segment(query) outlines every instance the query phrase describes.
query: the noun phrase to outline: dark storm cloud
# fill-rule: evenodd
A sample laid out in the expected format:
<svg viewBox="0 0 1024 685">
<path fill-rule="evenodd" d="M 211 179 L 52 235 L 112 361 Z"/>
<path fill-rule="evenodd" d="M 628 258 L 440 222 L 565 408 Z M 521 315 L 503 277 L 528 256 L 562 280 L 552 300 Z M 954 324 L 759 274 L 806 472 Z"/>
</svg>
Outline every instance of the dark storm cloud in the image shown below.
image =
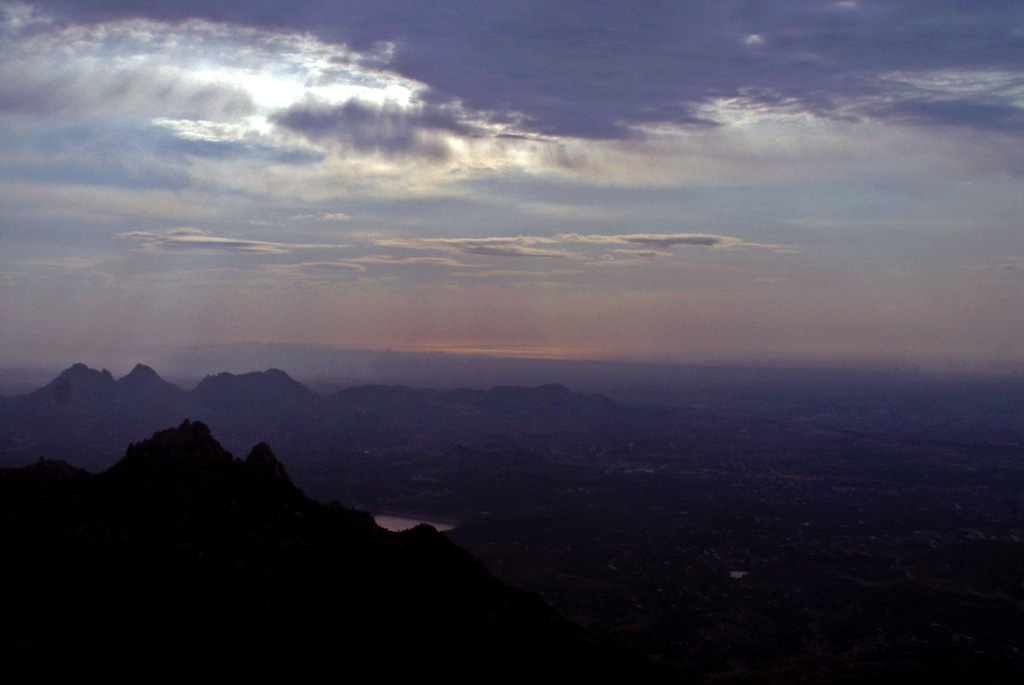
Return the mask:
<svg viewBox="0 0 1024 685">
<path fill-rule="evenodd" d="M 820 114 L 850 116 L 850 100 L 878 95 L 886 90 L 875 77 L 891 71 L 968 70 L 1019 70 L 1024 46 L 1024 14 L 1017 0 L 998 0 L 967 5 L 955 0 L 755 1 L 580 2 L 565 0 L 512 0 L 499 4 L 462 0 L 440 4 L 406 0 L 353 0 L 343 3 L 315 0 L 302 3 L 189 1 L 179 2 L 85 0 L 45 4 L 56 12 L 88 19 L 134 16 L 174 19 L 197 17 L 256 26 L 304 31 L 363 50 L 382 40 L 396 44 L 391 68 L 434 88 L 436 101 L 459 101 L 468 109 L 491 113 L 498 118 L 521 114 L 520 125 L 534 132 L 597 138 L 618 138 L 634 135 L 629 126 L 646 123 L 707 124 L 698 111 L 708 100 L 757 90 L 766 101 L 787 97 Z M 1019 117 L 998 108 L 1019 109 L 1018 104 L 986 104 L 981 94 L 956 104 L 922 104 L 910 96 L 907 105 L 869 114 L 923 124 L 981 125 L 1019 132 Z M 410 139 L 399 135 L 375 140 L 378 146 L 402 149 Z"/>
<path fill-rule="evenodd" d="M 454 112 L 428 103 L 415 112 L 385 105 L 381 106 L 351 100 L 341 105 L 332 105 L 314 101 L 297 104 L 277 114 L 273 120 L 279 125 L 300 133 L 314 140 L 330 138 L 360 150 L 374 150 L 392 153 L 415 152 L 436 156 L 443 155 L 443 148 L 435 141 L 425 141 L 419 134 L 423 132 L 444 131 L 471 136 L 472 129 L 460 121 Z"/>
<path fill-rule="evenodd" d="M 939 125 L 964 125 L 979 129 L 1024 132 L 1024 108 L 1009 104 L 978 102 L 962 99 L 940 101 L 912 100 L 893 104 L 891 110 L 893 114 L 914 120 Z"/>
</svg>

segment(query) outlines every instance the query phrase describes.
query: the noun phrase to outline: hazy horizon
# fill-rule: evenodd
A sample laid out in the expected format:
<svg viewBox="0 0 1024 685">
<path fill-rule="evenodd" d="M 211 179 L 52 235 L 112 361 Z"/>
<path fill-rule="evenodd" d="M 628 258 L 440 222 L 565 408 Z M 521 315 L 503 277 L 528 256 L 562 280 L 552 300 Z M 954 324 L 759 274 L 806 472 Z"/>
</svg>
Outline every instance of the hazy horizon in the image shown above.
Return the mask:
<svg viewBox="0 0 1024 685">
<path fill-rule="evenodd" d="M 93 365 L 159 364 L 204 348 L 257 343 L 307 349 L 384 350 L 634 363 L 892 366 L 1018 372 L 1024 362 L 1024 67 L 1024 17 L 1018 4 L 856 0 L 816 2 L 572 3 L 526 0 L 505 3 L 329 2 L 122 2 L 0 2 L 0 366 L 60 369 L 78 360 Z"/>
<path fill-rule="evenodd" d="M 919 378 L 957 376 L 1018 380 L 1024 378 L 1024 365 L 1013 363 L 966 366 L 956 360 L 923 365 L 897 359 L 875 358 L 828 360 L 774 358 L 738 360 L 721 359 L 687 363 L 625 360 L 579 359 L 575 360 L 476 354 L 248 343 L 186 349 L 162 348 L 134 355 L 68 359 L 59 363 L 32 365 L 0 364 L 0 395 L 14 396 L 31 392 L 45 385 L 73 364 L 81 363 L 92 369 L 109 371 L 115 379 L 125 376 L 139 363 L 154 369 L 160 376 L 187 391 L 208 375 L 223 373 L 242 374 L 278 368 L 317 392 L 330 393 L 346 387 L 377 384 L 442 389 L 462 387 L 488 388 L 498 385 L 538 386 L 556 382 L 581 392 L 639 393 L 636 398 L 655 388 L 688 392 L 709 384 L 718 387 L 722 382 L 758 385 L 767 379 L 800 378 L 811 372 L 824 385 L 854 377 L 885 384 L 911 375 Z"/>
</svg>

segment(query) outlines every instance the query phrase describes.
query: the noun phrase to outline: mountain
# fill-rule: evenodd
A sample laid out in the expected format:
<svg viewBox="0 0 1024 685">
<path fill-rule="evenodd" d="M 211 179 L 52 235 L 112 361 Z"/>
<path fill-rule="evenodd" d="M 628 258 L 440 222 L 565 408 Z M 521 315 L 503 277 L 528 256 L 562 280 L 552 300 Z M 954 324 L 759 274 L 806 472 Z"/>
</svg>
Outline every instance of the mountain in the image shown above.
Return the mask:
<svg viewBox="0 0 1024 685">
<path fill-rule="evenodd" d="M 76 403 L 85 403 L 107 397 L 113 393 L 116 386 L 114 378 L 106 369 L 99 371 L 92 369 L 81 363 L 76 363 L 64 371 L 55 379 L 31 395 L 42 398 L 44 397 L 61 404 Z"/>
<path fill-rule="evenodd" d="M 415 390 L 405 386 L 385 386 L 377 385 L 349 388 L 335 393 L 330 399 L 336 407 L 354 412 L 366 419 L 385 422 L 392 428 L 435 426 L 449 426 L 465 433 L 500 432 L 605 431 L 610 423 L 633 425 L 641 414 L 634 409 L 614 402 L 605 396 L 597 393 L 589 395 L 573 392 L 561 385 L 551 384 L 533 388 L 516 386 L 499 386 L 486 390 L 467 388 L 445 391 L 427 389 Z"/>
<path fill-rule="evenodd" d="M 257 445 L 244 460 L 231 457 L 200 422 L 187 422 L 129 447 L 123 459 L 96 476 L 50 459 L 18 469 L 0 470 L 0 540 L 6 561 L 0 568 L 0 586 L 5 594 L 0 651 L 6 673 L 31 672 L 34 680 L 136 682 L 140 680 L 214 682 L 249 679 L 315 682 L 439 675 L 450 681 L 509 681 L 542 675 L 546 678 L 628 677 L 642 681 L 661 680 L 665 674 L 640 659 L 600 643 L 533 596 L 499 583 L 474 559 L 431 528 L 423 526 L 398 534 L 379 529 L 369 515 L 307 499 L 293 484 L 267 445 Z"/>
<path fill-rule="evenodd" d="M 32 393 L 12 400 L 26 408 L 37 412 L 63 414 L 86 413 L 105 417 L 120 413 L 136 414 L 149 412 L 182 399 L 185 394 L 178 387 L 164 380 L 151 368 L 138 363 L 129 374 L 117 380 L 106 369 L 99 371 L 92 369 L 81 363 L 76 363 L 64 371 L 54 380 Z"/>
<path fill-rule="evenodd" d="M 512 447 L 547 455 L 562 453 L 581 447 L 616 449 L 661 432 L 672 418 L 661 409 L 628 407 L 599 394 L 582 394 L 554 384 L 535 387 L 500 386 L 486 390 L 471 389 L 439 390 L 377 385 L 350 388 L 327 396 L 318 394 L 279 369 L 241 374 L 221 373 L 205 377 L 193 390 L 185 391 L 162 379 L 154 370 L 141 364 L 117 381 L 107 370 L 96 371 L 79 362 L 33 393 L 5 399 L 0 405 L 0 465 L 26 464 L 44 455 L 60 455 L 74 464 L 97 471 L 110 466 L 120 455 L 122 446 L 191 415 L 213 427 L 229 449 L 240 451 L 261 440 L 272 441 L 290 465 L 301 459 L 321 463 L 349 450 L 375 454 L 381 450 L 427 450 L 439 455 L 459 444 L 490 451 Z M 293 471 L 300 479 L 306 477 L 305 469 Z"/>
<path fill-rule="evenodd" d="M 155 370 L 142 364 L 137 364 L 129 374 L 117 380 L 116 384 L 122 394 L 150 400 L 162 398 L 178 397 L 183 393 L 177 386 L 162 379 Z"/>
<path fill-rule="evenodd" d="M 192 392 L 193 396 L 202 401 L 215 401 L 245 399 L 249 401 L 263 402 L 270 406 L 282 403 L 311 403 L 319 399 L 319 395 L 291 377 L 285 372 L 278 369 L 270 369 L 264 372 L 254 372 L 238 375 L 225 372 L 205 377 Z"/>
<path fill-rule="evenodd" d="M 119 457 L 125 444 L 168 425 L 175 425 L 188 415 L 188 394 L 164 380 L 150 368 L 139 364 L 128 375 L 116 380 L 108 370 L 97 371 L 77 362 L 50 382 L 32 393 L 10 398 L 4 402 L 0 414 L 0 466 L 25 464 L 42 456 L 59 456 L 78 466 L 94 469 L 107 468 Z"/>
</svg>

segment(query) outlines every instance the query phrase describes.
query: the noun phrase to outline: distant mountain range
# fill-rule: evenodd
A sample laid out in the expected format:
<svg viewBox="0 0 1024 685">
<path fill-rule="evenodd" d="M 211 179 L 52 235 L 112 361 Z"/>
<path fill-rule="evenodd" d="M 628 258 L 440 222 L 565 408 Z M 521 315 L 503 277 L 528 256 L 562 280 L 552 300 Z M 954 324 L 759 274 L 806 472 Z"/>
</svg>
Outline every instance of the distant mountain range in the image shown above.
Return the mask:
<svg viewBox="0 0 1024 685">
<path fill-rule="evenodd" d="M 463 389 L 445 391 L 376 385 L 348 388 L 330 395 L 320 395 L 277 369 L 236 375 L 225 372 L 205 377 L 194 389 L 185 391 L 162 379 L 152 368 L 139 364 L 127 375 L 116 380 L 109 372 L 75 364 L 37 391 L 11 398 L 0 397 L 0 465 L 24 464 L 43 456 L 60 454 L 76 465 L 97 470 L 112 465 L 122 445 L 188 417 L 208 423 L 235 450 L 262 440 L 273 440 L 289 456 L 335 446 L 342 449 L 399 448 L 404 444 L 434 447 L 439 454 L 459 444 L 515 446 L 537 449 L 540 438 L 548 449 L 566 448 L 579 441 L 590 442 L 625 432 L 640 434 L 667 418 L 665 410 L 635 408 L 620 404 L 601 394 L 584 395 L 555 384 L 531 388 L 500 385 L 489 390 Z"/>
<path fill-rule="evenodd" d="M 45 460 L 17 469 L 0 469 L 0 585 L 5 595 L 0 654 L 8 678 L 31 673 L 33 681 L 103 682 L 316 682 L 437 676 L 448 682 L 508 682 L 539 676 L 554 679 L 625 677 L 645 682 L 664 679 L 664 673 L 636 657 L 596 641 L 533 596 L 496 582 L 482 565 L 430 527 L 421 526 L 397 535 L 377 527 L 369 515 L 308 500 L 292 483 L 267 444 L 257 445 L 244 460 L 231 457 L 202 423 L 187 422 L 129 446 L 123 459 L 96 476 L 59 461 Z M 123 398 L 145 385 L 148 391 L 173 392 L 145 369 L 115 382 L 107 373 L 75 367 L 39 393 L 58 403 L 77 402 L 92 393 Z M 269 374 L 237 383 L 265 382 L 295 392 L 284 374 Z"/>
</svg>

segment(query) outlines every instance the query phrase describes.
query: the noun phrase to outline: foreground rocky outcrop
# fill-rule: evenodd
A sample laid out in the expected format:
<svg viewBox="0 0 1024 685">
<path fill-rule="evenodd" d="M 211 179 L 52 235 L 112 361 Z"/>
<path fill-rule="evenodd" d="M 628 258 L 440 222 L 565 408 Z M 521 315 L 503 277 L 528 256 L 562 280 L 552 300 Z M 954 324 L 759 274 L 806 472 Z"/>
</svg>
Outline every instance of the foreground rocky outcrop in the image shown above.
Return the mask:
<svg viewBox="0 0 1024 685">
<path fill-rule="evenodd" d="M 244 461 L 224 451 L 203 424 L 187 422 L 128 448 L 125 457 L 107 471 L 95 475 L 49 459 L 27 467 L 0 471 L 0 544 L 3 554 L 0 584 L 5 597 L 0 652 L 7 673 L 32 674 L 32 680 L 135 682 L 173 680 L 198 682 L 276 679 L 285 682 L 315 682 L 436 675 L 455 681 L 508 681 L 541 675 L 546 679 L 626 676 L 647 681 L 662 679 L 665 674 L 636 657 L 598 643 L 535 597 L 496 582 L 477 561 L 426 525 L 397 535 L 378 528 L 368 514 L 313 502 L 296 489 L 267 445 L 258 445 Z"/>
</svg>

